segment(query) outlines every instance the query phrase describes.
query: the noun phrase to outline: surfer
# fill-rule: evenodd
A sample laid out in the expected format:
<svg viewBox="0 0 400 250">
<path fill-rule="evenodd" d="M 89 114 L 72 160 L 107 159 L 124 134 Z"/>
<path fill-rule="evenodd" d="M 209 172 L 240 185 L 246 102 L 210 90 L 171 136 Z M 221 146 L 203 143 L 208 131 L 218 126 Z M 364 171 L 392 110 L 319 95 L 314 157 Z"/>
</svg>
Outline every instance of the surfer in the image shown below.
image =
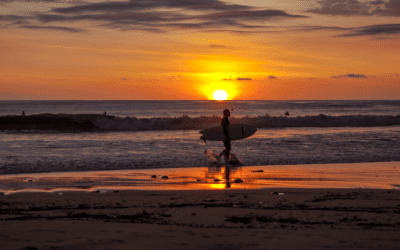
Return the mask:
<svg viewBox="0 0 400 250">
<path fill-rule="evenodd" d="M 228 126 L 230 123 L 228 118 L 230 117 L 230 111 L 227 109 L 226 108 L 223 112 L 224 117 L 223 118 L 221 124 L 223 128 L 224 138 L 223 143 L 224 141 L 225 150 L 222 151 L 219 155 L 220 158 L 223 154 L 224 156 L 225 164 L 228 164 L 229 156 L 231 149 L 230 139 L 229 137 L 228 130 Z"/>
</svg>

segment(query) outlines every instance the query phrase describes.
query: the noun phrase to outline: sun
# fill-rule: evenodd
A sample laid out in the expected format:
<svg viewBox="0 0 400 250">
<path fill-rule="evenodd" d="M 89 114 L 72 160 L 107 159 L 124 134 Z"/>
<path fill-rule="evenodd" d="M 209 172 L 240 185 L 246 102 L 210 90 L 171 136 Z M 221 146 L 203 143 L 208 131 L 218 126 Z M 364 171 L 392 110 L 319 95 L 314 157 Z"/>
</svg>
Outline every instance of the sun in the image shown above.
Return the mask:
<svg viewBox="0 0 400 250">
<path fill-rule="evenodd" d="M 216 100 L 227 100 L 228 96 L 228 94 L 226 90 L 218 89 L 220 90 L 215 90 L 212 94 L 212 95 L 215 101 Z"/>
</svg>

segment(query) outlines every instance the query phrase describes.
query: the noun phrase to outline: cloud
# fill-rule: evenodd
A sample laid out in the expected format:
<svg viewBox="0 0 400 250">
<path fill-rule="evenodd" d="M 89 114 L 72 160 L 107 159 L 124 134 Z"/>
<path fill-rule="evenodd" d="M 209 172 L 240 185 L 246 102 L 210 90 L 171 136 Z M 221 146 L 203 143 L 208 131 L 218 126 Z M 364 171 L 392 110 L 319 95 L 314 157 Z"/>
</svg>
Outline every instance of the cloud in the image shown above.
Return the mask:
<svg viewBox="0 0 400 250">
<path fill-rule="evenodd" d="M 228 78 L 230 79 L 225 78 L 221 80 L 227 81 L 231 81 L 233 79 Z"/>
<path fill-rule="evenodd" d="M 71 32 L 83 32 L 83 30 L 82 29 L 78 29 L 66 27 L 50 26 L 37 26 L 27 25 L 23 25 L 22 28 L 33 29 L 42 29 L 55 30 Z"/>
<path fill-rule="evenodd" d="M 84 5 L 80 5 L 71 7 L 54 9 L 55 12 L 66 13 L 93 12 L 101 12 L 105 11 L 110 12 L 121 12 L 132 11 L 141 12 L 145 10 L 152 10 L 162 8 L 172 8 L 179 9 L 183 8 L 187 10 L 197 10 L 195 11 L 204 10 L 242 10 L 253 9 L 250 6 L 233 4 L 228 4 L 223 1 L 217 0 L 200 0 L 202 1 L 194 0 L 149 0 L 145 1 L 131 1 L 127 2 L 123 1 L 92 3 Z"/>
<path fill-rule="evenodd" d="M 359 15 L 368 15 L 391 16 L 400 16 L 400 11 L 399 13 L 400 5 L 400 0 L 394 0 L 384 1 L 380 0 L 372 1 L 348 0 L 319 0 L 316 7 L 309 9 L 306 12 L 319 14 L 324 15 L 352 16 Z"/>
<path fill-rule="evenodd" d="M 334 77 L 331 77 L 336 79 L 348 77 L 349 78 L 365 78 L 367 77 L 363 74 L 349 74 L 345 75 L 333 76 Z"/>
<path fill-rule="evenodd" d="M 122 81 L 127 81 L 127 78 L 121 78 Z"/>
<path fill-rule="evenodd" d="M 249 81 L 253 79 L 249 78 L 238 78 L 235 80 L 240 81 Z"/>
<path fill-rule="evenodd" d="M 288 31 L 309 32 L 318 31 L 323 30 L 335 32 L 348 32 L 346 33 L 339 34 L 335 37 L 344 37 L 363 36 L 386 35 L 395 35 L 400 33 L 400 24 L 394 24 L 388 23 L 390 24 L 382 24 L 374 25 L 349 28 L 345 28 L 332 26 L 295 26 Z M 387 37 L 378 37 L 374 39 L 390 39 Z"/>
<path fill-rule="evenodd" d="M 221 0 L 145 0 L 147 1 L 111 2 L 89 3 L 60 8 L 53 8 L 50 12 L 46 13 L 36 14 L 35 18 L 42 23 L 63 22 L 68 23 L 90 21 L 100 23 L 96 26 L 124 30 L 143 30 L 153 32 L 166 32 L 170 30 L 183 29 L 192 29 L 206 31 L 254 32 L 261 29 L 269 29 L 270 21 L 295 18 L 307 18 L 307 16 L 301 15 L 293 15 L 281 10 L 273 10 L 263 9 L 245 5 L 233 4 L 229 4 Z"/>
<path fill-rule="evenodd" d="M 400 24 L 382 24 L 378 25 L 375 25 L 367 26 L 356 28 L 351 29 L 350 33 L 338 35 L 340 37 L 362 36 L 381 35 L 386 35 L 399 34 L 400 32 Z"/>
<path fill-rule="evenodd" d="M 365 15 L 369 14 L 370 8 L 368 4 L 360 2 L 357 0 L 321 0 L 317 2 L 320 6 L 307 10 L 307 12 L 319 14 L 324 15 L 339 15 L 344 16 L 361 15 Z"/>
<path fill-rule="evenodd" d="M 212 44 L 208 45 L 212 48 L 226 48 L 226 46 L 224 45 Z"/>
<path fill-rule="evenodd" d="M 270 79 L 276 79 L 278 78 L 272 75 L 271 75 L 267 77 Z"/>
</svg>

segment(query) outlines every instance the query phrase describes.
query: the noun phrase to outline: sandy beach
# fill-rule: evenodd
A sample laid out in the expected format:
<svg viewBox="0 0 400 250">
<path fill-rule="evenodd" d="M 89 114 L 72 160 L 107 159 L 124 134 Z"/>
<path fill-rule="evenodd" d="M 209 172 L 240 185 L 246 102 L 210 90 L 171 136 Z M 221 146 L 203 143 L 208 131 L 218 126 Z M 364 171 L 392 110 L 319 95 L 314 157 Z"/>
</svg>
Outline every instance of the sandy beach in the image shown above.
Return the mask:
<svg viewBox="0 0 400 250">
<path fill-rule="evenodd" d="M 247 167 L 231 172 L 228 176 L 232 185 L 226 189 L 226 179 L 217 179 L 226 169 L 222 168 L 207 175 L 200 171 L 189 178 L 184 170 L 180 176 L 175 170 L 161 170 L 154 180 L 149 176 L 151 171 L 134 174 L 131 181 L 141 183 L 142 187 L 131 185 L 130 190 L 124 190 L 128 186 L 116 186 L 115 182 L 122 182 L 115 173 L 96 177 L 91 174 L 60 173 L 57 178 L 43 174 L 2 176 L 1 183 L 16 186 L 15 190 L 0 194 L 0 249 L 148 249 L 333 249 L 400 249 L 400 191 L 396 185 L 399 176 L 387 177 L 383 167 L 395 169 L 398 163 L 382 164 L 381 173 L 377 183 L 362 184 L 372 173 L 364 170 L 370 168 L 368 164 L 355 164 L 351 171 L 355 172 L 358 165 L 358 183 L 354 181 L 353 188 L 345 188 L 351 177 L 342 171 L 347 164 L 334 165 L 336 178 L 316 179 L 312 182 L 313 176 L 298 178 L 292 171 L 300 166 L 288 166 L 278 173 L 269 172 L 270 178 L 266 178 L 268 167 Z M 50 189 L 47 177 L 63 187 Z M 97 184 L 110 181 L 111 175 L 113 179 L 112 184 L 103 189 Z M 388 186 L 383 186 L 378 182 L 386 179 Z M 334 174 L 327 166 L 326 176 Z M 154 181 L 154 185 L 144 185 L 145 181 Z M 170 179 L 162 179 L 161 175 L 168 174 Z M 312 165 L 306 171 L 315 172 Z M 380 184 L 382 188 L 367 188 Z M 26 185 L 33 185 L 37 188 L 28 189 Z M 82 186 L 73 186 L 74 180 Z M 346 184 L 344 188 L 336 188 L 341 184 Z M 265 180 L 269 185 L 260 185 Z M 309 183 L 307 188 L 300 183 Z M 241 178 L 241 183 L 234 182 Z M 86 187 L 92 182 L 92 187 Z"/>
</svg>

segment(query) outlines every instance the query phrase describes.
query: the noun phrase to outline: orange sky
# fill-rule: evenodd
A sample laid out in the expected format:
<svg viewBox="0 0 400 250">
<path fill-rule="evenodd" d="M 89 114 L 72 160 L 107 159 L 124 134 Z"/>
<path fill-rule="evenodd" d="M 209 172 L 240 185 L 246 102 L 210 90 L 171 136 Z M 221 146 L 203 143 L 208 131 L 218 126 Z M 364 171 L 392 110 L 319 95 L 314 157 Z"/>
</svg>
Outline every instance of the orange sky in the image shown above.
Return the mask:
<svg viewBox="0 0 400 250">
<path fill-rule="evenodd" d="M 246 1 L 196 0 L 102 1 L 66 1 L 38 0 L 26 2 L 10 0 L 0 0 L 0 100 L 69 99 L 98 100 L 167 100 L 182 99 L 187 100 L 212 99 L 214 90 L 222 89 L 227 91 L 230 99 L 268 99 L 276 100 L 299 99 L 400 99 L 400 31 L 399 16 L 400 2 L 395 0 L 374 1 L 352 0 L 250 0 Z"/>
</svg>

